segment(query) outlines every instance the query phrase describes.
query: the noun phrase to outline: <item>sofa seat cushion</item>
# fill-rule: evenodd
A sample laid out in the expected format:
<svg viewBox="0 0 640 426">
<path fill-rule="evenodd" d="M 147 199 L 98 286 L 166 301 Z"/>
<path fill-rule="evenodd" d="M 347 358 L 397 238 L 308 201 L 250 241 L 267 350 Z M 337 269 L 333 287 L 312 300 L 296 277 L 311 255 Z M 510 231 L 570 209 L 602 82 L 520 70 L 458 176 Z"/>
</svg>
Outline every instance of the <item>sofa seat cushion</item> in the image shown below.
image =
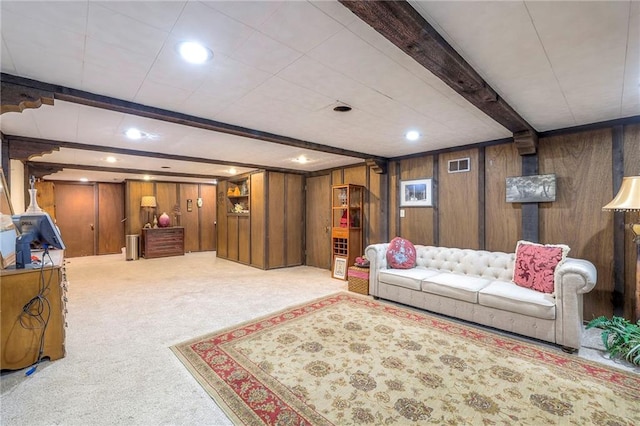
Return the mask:
<svg viewBox="0 0 640 426">
<path fill-rule="evenodd" d="M 385 283 L 420 291 L 422 280 L 431 276 L 440 274 L 441 272 L 419 267 L 409 269 L 381 269 L 378 275 L 378 281 Z"/>
<path fill-rule="evenodd" d="M 444 272 L 423 280 L 421 289 L 424 292 L 435 294 L 473 303 L 478 303 L 478 291 L 490 284 L 492 280 L 464 275 Z"/>
<path fill-rule="evenodd" d="M 555 319 L 556 315 L 555 303 L 555 299 L 552 295 L 519 286 L 510 282 L 498 281 L 494 281 L 478 292 L 478 303 L 481 305 L 511 312 L 543 319 Z"/>
</svg>

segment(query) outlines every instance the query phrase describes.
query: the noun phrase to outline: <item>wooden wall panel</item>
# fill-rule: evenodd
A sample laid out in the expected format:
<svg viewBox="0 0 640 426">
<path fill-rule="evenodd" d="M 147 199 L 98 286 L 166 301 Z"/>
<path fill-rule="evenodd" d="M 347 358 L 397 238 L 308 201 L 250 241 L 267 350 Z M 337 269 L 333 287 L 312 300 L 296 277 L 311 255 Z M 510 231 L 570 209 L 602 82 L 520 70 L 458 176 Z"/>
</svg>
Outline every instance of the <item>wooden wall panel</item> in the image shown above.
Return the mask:
<svg viewBox="0 0 640 426">
<path fill-rule="evenodd" d="M 55 186 L 54 182 L 50 181 L 39 181 L 35 183 L 34 188 L 37 190 L 36 195 L 36 200 L 40 208 L 49 214 L 55 224 L 56 219 L 55 212 Z"/>
<path fill-rule="evenodd" d="M 250 241 L 250 220 L 248 216 L 238 216 L 238 240 L 247 242 Z M 252 245 L 250 244 L 238 244 L 238 261 L 242 263 L 249 264 L 251 261 L 251 254 L 250 250 Z"/>
<path fill-rule="evenodd" d="M 439 232 L 439 246 L 450 247 L 479 249 L 479 216 L 478 183 L 479 171 L 478 166 L 478 150 L 473 148 L 468 150 L 439 154 L 439 201 L 438 218 L 440 227 Z M 466 157 L 470 158 L 471 171 L 458 173 L 447 173 L 447 161 Z"/>
<path fill-rule="evenodd" d="M 365 237 L 365 247 L 370 244 L 381 243 L 389 240 L 388 234 L 388 218 L 387 214 L 388 210 L 388 174 L 378 174 L 370 171 L 368 194 L 368 219 L 367 224 L 368 228 Z"/>
<path fill-rule="evenodd" d="M 217 199 L 216 194 L 216 185 L 201 184 L 199 185 L 200 195 L 203 201 L 202 207 L 199 210 L 199 220 L 200 230 L 199 234 L 200 240 L 200 251 L 211 251 L 216 250 L 216 236 L 215 232 L 216 228 L 216 204 Z"/>
<path fill-rule="evenodd" d="M 285 223 L 287 212 L 286 206 L 287 202 L 285 195 L 285 175 L 282 173 L 269 172 L 268 179 L 268 205 L 267 212 L 268 216 L 267 237 L 267 262 L 268 268 L 274 268 L 286 266 L 285 239 L 286 226 Z"/>
<path fill-rule="evenodd" d="M 243 236 L 240 240 L 242 248 L 240 250 L 245 250 L 250 253 L 250 258 L 246 262 L 260 268 L 266 268 L 266 255 L 265 251 L 266 243 L 265 235 L 266 231 L 266 224 L 265 220 L 267 212 L 265 203 L 266 193 L 265 172 L 251 174 L 250 179 L 250 212 L 251 218 L 250 239 L 248 232 L 245 240 Z"/>
<path fill-rule="evenodd" d="M 97 255 L 121 253 L 121 248 L 125 246 L 125 227 L 123 221 L 124 217 L 124 185 L 115 183 L 98 183 L 98 230 L 97 234 L 98 244 Z"/>
<path fill-rule="evenodd" d="M 304 263 L 304 232 L 304 192 L 305 178 L 301 175 L 288 174 L 286 178 L 285 209 L 287 219 L 286 220 L 286 266 L 300 265 Z"/>
<path fill-rule="evenodd" d="M 330 175 L 324 175 L 311 177 L 306 179 L 306 185 L 307 189 L 305 214 L 306 214 L 305 224 L 306 230 L 306 257 L 305 261 L 306 265 L 312 266 L 325 269 L 330 269 L 331 265 L 331 242 L 330 238 L 331 232 L 331 179 Z"/>
<path fill-rule="evenodd" d="M 434 234 L 433 221 L 434 209 L 431 207 L 401 207 L 399 205 L 395 214 L 399 215 L 400 228 L 399 235 L 411 241 L 415 244 L 430 245 L 434 243 Z M 433 156 L 423 156 L 402 160 L 400 162 L 400 181 L 427 178 L 433 178 Z M 403 209 L 405 217 L 401 217 L 400 212 Z"/>
<path fill-rule="evenodd" d="M 158 217 L 163 213 L 167 213 L 170 217 L 172 226 L 178 226 L 176 215 L 174 213 L 174 207 L 178 202 L 178 184 L 169 182 L 157 182 L 155 185 L 155 189 L 157 205 L 155 211 Z"/>
<path fill-rule="evenodd" d="M 198 197 L 198 184 L 180 183 L 179 186 L 179 194 L 181 213 L 181 224 L 184 228 L 185 236 L 185 252 L 199 251 L 199 236 L 198 209 L 196 205 L 196 201 Z M 188 212 L 188 200 L 191 200 L 192 209 Z"/>
<path fill-rule="evenodd" d="M 345 183 L 344 176 L 344 169 L 336 169 L 338 170 L 333 170 L 331 174 L 331 184 L 329 185 L 337 185 Z M 330 187 L 329 190 L 330 192 Z"/>
<path fill-rule="evenodd" d="M 368 167 L 364 164 L 353 167 L 348 167 L 343 169 L 343 173 L 344 179 L 343 183 L 348 184 L 362 185 L 366 187 L 367 183 L 367 171 Z"/>
<path fill-rule="evenodd" d="M 570 256 L 589 260 L 596 266 L 598 273 L 598 281 L 596 287 L 584 297 L 584 319 L 589 320 L 595 316 L 612 314 L 611 298 L 613 289 L 613 215 L 609 212 L 603 212 L 602 207 L 612 199 L 612 158 L 611 129 L 595 131 L 540 139 L 539 147 L 539 174 L 555 173 L 557 178 L 557 194 L 555 203 L 540 203 L 540 239 L 542 243 L 565 243 L 571 248 Z"/>
<path fill-rule="evenodd" d="M 399 223 L 399 197 L 398 192 L 400 184 L 400 177 L 398 174 L 399 162 L 393 161 L 389 163 L 388 168 L 389 192 L 388 196 L 389 202 L 388 215 L 389 219 L 388 228 L 388 239 L 389 241 L 400 234 Z"/>
<path fill-rule="evenodd" d="M 506 177 L 521 176 L 521 159 L 513 143 L 485 147 L 485 248 L 489 251 L 501 251 L 509 253 L 514 252 L 517 242 L 522 234 L 522 218 L 521 203 L 506 203 Z"/>
<path fill-rule="evenodd" d="M 636 301 L 635 296 L 637 246 L 633 241 L 633 233 L 625 229 L 625 282 L 624 305 L 624 316 L 629 319 L 633 319 L 633 309 Z M 624 129 L 624 153 L 625 157 L 624 166 L 624 176 L 640 176 L 640 124 L 626 126 Z M 625 214 L 625 223 L 640 223 L 640 212 L 630 212 Z"/>
<path fill-rule="evenodd" d="M 239 259 L 239 216 L 227 216 L 227 247 L 228 259 L 236 261 L 240 260 Z"/>
<path fill-rule="evenodd" d="M 141 229 L 147 221 L 147 212 L 140 207 L 140 203 L 143 196 L 154 195 L 154 182 L 138 181 L 126 181 L 126 194 L 125 209 L 127 219 L 125 223 L 126 234 L 141 234 Z"/>
<path fill-rule="evenodd" d="M 217 199 L 216 212 L 217 220 L 216 233 L 217 237 L 216 254 L 218 257 L 225 258 L 229 257 L 228 250 L 228 232 L 229 234 L 227 219 L 226 202 L 227 183 L 224 181 L 220 181 L 217 186 Z"/>
</svg>

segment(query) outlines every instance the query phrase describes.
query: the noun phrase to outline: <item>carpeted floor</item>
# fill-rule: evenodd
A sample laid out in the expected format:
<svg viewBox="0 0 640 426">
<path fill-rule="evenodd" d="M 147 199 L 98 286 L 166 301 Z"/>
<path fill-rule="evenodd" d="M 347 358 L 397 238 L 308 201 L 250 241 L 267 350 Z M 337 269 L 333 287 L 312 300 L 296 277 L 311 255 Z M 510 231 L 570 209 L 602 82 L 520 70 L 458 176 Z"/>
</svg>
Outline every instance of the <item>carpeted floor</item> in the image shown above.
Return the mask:
<svg viewBox="0 0 640 426">
<path fill-rule="evenodd" d="M 66 345 L 67 357 L 56 361 L 43 363 L 31 377 L 25 377 L 23 371 L 2 374 L 0 423 L 4 426 L 23 425 L 184 425 L 228 425 L 233 424 L 169 349 L 172 345 L 346 289 L 347 282 L 331 279 L 329 271 L 307 267 L 301 267 L 264 271 L 215 258 L 215 253 L 205 252 L 176 257 L 126 262 L 123 255 L 114 255 L 69 259 L 67 265 L 69 283 Z M 632 370 L 624 364 L 607 360 L 599 350 L 583 347 L 578 355 Z M 599 344 L 596 335 L 588 345 L 597 348 Z"/>
</svg>

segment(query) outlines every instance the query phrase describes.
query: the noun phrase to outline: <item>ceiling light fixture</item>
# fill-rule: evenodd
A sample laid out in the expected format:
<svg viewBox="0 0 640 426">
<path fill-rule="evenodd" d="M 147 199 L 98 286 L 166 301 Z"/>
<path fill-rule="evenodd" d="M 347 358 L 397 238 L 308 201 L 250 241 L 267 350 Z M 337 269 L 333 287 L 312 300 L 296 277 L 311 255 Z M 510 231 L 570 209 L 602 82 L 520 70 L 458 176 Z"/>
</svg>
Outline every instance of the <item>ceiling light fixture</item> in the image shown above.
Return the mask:
<svg viewBox="0 0 640 426">
<path fill-rule="evenodd" d="M 139 129 L 135 128 L 130 128 L 126 130 L 125 135 L 130 139 L 134 140 L 138 140 L 144 137 L 146 137 L 146 134 L 140 131 Z"/>
<path fill-rule="evenodd" d="M 146 181 L 148 181 L 152 179 L 151 176 L 147 175 L 146 175 L 142 178 Z"/>
<path fill-rule="evenodd" d="M 187 42 L 183 42 L 178 45 L 178 51 L 183 59 L 188 62 L 194 64 L 202 64 L 210 60 L 213 56 L 213 52 L 201 44 L 196 42 L 189 41 Z"/>
<path fill-rule="evenodd" d="M 88 182 L 88 178 L 84 177 L 83 177 L 79 179 L 81 180 L 79 181 L 84 182 Z"/>
<path fill-rule="evenodd" d="M 235 168 L 230 168 L 228 171 L 230 174 L 235 175 L 237 172 Z"/>
<path fill-rule="evenodd" d="M 421 135 L 420 134 L 418 131 L 412 130 L 410 131 L 408 131 L 405 135 L 406 139 L 410 141 L 415 141 L 419 139 Z"/>
<path fill-rule="evenodd" d="M 116 158 L 112 156 L 108 156 L 103 160 L 109 163 L 113 163 L 117 162 L 117 159 Z"/>
<path fill-rule="evenodd" d="M 309 162 L 309 158 L 308 160 L 304 155 L 300 155 L 300 156 L 293 159 L 292 161 L 302 164 L 307 164 L 305 163 Z"/>
</svg>

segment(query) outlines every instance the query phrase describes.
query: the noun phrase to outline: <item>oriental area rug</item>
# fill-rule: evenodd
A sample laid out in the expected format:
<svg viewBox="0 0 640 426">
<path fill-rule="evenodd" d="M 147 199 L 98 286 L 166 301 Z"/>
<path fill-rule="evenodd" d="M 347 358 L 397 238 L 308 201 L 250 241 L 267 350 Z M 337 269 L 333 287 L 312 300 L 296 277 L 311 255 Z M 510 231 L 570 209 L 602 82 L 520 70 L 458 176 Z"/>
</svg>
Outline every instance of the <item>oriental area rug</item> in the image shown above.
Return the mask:
<svg viewBox="0 0 640 426">
<path fill-rule="evenodd" d="M 234 423 L 250 425 L 360 425 L 369 424 L 508 425 L 517 424 L 540 425 L 640 425 L 640 375 L 606 367 L 559 351 L 481 330 L 431 315 L 379 302 L 351 293 L 338 293 L 174 346 L 172 350 Z"/>
</svg>

